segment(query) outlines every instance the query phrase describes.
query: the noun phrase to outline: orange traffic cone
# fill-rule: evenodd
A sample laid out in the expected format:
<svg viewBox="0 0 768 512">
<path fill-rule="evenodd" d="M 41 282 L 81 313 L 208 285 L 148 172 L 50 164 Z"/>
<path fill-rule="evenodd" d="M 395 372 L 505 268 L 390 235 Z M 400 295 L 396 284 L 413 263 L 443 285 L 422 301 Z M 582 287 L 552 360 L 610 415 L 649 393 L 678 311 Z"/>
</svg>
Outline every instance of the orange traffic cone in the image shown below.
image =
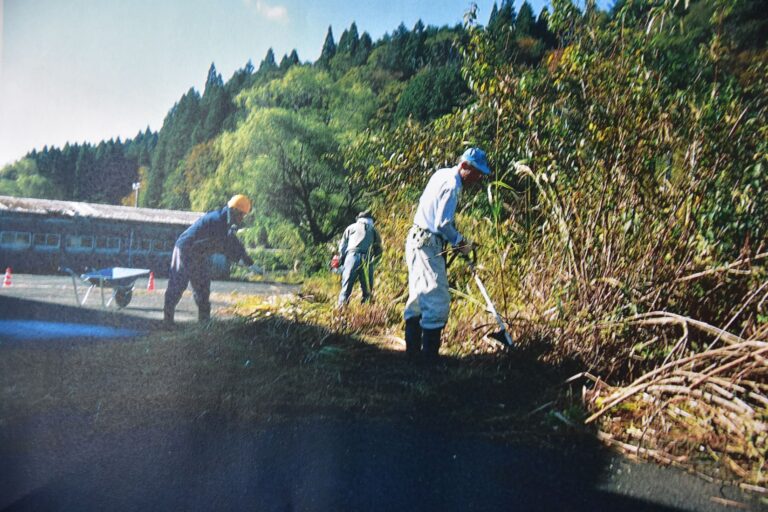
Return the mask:
<svg viewBox="0 0 768 512">
<path fill-rule="evenodd" d="M 6 269 L 5 276 L 3 284 L 3 287 L 11 287 L 12 283 L 12 271 L 11 267 L 7 267 Z"/>
<path fill-rule="evenodd" d="M 155 290 L 155 284 L 154 273 L 150 271 L 148 282 L 147 291 L 151 291 L 150 292 Z"/>
</svg>

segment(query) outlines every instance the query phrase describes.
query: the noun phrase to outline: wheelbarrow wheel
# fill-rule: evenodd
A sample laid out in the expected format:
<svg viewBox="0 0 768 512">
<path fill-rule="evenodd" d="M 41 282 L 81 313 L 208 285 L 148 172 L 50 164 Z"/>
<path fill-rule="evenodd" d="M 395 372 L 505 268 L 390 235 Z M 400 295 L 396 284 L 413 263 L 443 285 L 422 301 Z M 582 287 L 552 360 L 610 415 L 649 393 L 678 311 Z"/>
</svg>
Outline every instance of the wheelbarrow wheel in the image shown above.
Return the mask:
<svg viewBox="0 0 768 512">
<path fill-rule="evenodd" d="M 127 306 L 131 302 L 132 296 L 132 289 L 119 288 L 115 290 L 115 302 L 119 308 L 123 308 Z"/>
</svg>

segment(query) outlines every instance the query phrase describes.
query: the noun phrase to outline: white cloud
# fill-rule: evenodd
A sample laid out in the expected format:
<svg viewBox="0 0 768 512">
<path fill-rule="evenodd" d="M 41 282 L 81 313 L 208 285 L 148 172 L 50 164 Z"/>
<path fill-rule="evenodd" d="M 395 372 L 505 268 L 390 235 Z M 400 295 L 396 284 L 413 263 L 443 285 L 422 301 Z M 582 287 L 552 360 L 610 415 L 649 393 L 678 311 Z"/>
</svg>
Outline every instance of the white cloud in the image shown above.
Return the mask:
<svg viewBox="0 0 768 512">
<path fill-rule="evenodd" d="M 286 7 L 281 5 L 271 5 L 262 0 L 245 0 L 246 6 L 254 8 L 258 14 L 271 21 L 284 22 L 288 22 L 288 12 Z"/>
</svg>

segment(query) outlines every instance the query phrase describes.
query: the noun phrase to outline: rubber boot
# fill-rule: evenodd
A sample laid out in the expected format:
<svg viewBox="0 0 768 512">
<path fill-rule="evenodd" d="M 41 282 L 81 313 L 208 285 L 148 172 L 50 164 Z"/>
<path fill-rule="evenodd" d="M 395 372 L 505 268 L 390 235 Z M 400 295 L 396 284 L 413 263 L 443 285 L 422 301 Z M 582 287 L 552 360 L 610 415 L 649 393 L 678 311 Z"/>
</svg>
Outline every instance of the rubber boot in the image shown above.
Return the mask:
<svg viewBox="0 0 768 512">
<path fill-rule="evenodd" d="M 164 309 L 164 313 L 163 324 L 164 328 L 168 329 L 172 329 L 174 326 L 174 311 L 168 310 L 169 309 Z"/>
<path fill-rule="evenodd" d="M 405 331 L 406 353 L 409 359 L 415 359 L 418 355 L 421 347 L 422 337 L 422 329 L 420 325 L 421 316 L 412 318 L 406 320 L 405 325 Z"/>
<path fill-rule="evenodd" d="M 441 343 L 441 336 L 442 328 L 438 328 L 436 329 L 423 329 L 422 340 L 422 357 L 425 362 L 436 362 L 439 357 L 439 350 Z"/>
<path fill-rule="evenodd" d="M 198 321 L 202 323 L 208 322 L 210 319 L 210 305 L 206 307 L 204 306 L 199 306 L 198 309 Z"/>
</svg>

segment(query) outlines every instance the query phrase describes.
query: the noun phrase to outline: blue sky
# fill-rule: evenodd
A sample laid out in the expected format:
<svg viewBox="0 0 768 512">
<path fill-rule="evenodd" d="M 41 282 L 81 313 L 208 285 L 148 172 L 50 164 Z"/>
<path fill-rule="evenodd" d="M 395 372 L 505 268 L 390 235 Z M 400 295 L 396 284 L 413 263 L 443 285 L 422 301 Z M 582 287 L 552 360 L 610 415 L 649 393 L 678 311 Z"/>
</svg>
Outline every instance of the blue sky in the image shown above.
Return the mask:
<svg viewBox="0 0 768 512">
<path fill-rule="evenodd" d="M 112 138 L 129 138 L 147 127 L 158 131 L 167 112 L 190 86 L 201 90 L 212 61 L 225 81 L 250 59 L 256 67 L 271 46 L 278 60 L 295 47 L 302 62 L 318 58 L 329 24 L 337 41 L 343 30 L 355 21 L 360 33 L 367 31 L 375 40 L 404 22 L 411 29 L 419 18 L 427 25 L 459 24 L 471 0 L 205 0 L 0 0 L 0 167 L 18 159 L 32 149 L 73 143 L 96 142 Z M 487 22 L 494 0 L 476 0 L 481 24 Z M 532 0 L 531 4 L 538 15 L 546 0 Z M 523 0 L 514 1 L 518 9 Z"/>
</svg>

